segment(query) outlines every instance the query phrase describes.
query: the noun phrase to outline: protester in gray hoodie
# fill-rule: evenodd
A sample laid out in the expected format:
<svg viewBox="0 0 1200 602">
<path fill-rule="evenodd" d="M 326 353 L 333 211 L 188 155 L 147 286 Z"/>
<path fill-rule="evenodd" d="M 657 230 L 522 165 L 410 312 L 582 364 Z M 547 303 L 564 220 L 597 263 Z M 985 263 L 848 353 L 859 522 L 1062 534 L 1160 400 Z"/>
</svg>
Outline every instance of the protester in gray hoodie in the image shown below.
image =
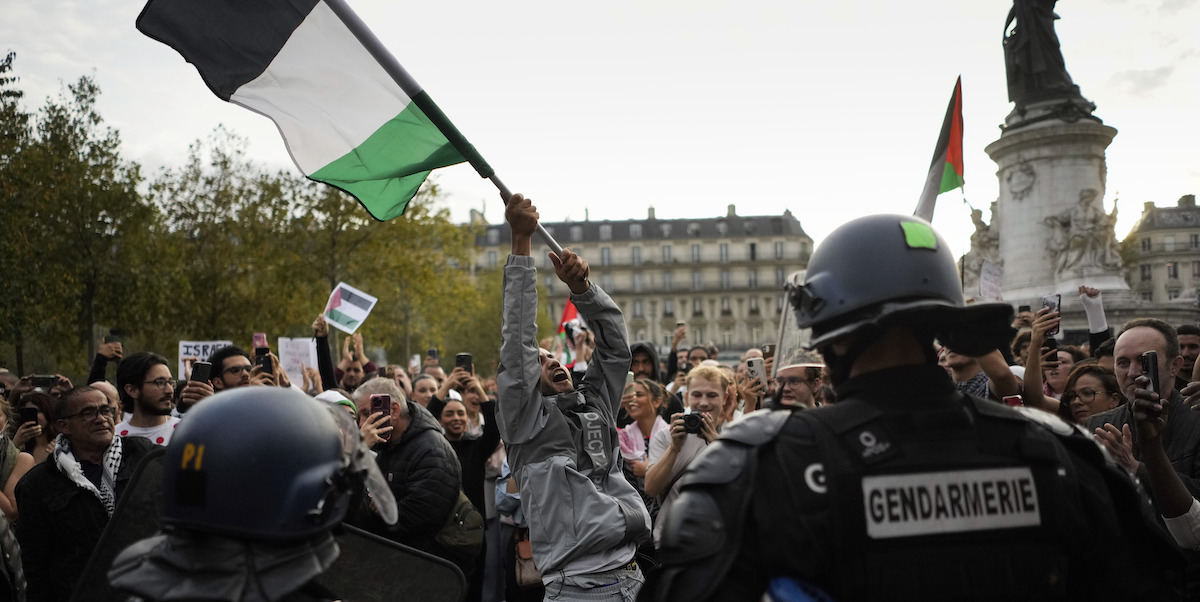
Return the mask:
<svg viewBox="0 0 1200 602">
<path fill-rule="evenodd" d="M 645 578 L 633 559 L 637 545 L 649 536 L 649 515 L 638 493 L 622 476 L 615 420 L 630 360 L 625 323 L 618 307 L 604 291 L 588 281 L 588 263 L 567 248 L 560 254 L 550 254 L 557 276 L 571 291 L 570 298 L 595 334 L 596 348 L 582 383 L 575 389 L 569 372 L 548 352 L 537 347 L 537 276 L 530 250 L 539 215 L 534 206 L 521 195 L 513 195 L 506 208 L 506 218 L 512 229 L 512 252 L 505 267 L 503 297 L 504 310 L 497 418 L 529 524 L 534 562 L 541 572 L 549 600 L 634 600 Z"/>
</svg>

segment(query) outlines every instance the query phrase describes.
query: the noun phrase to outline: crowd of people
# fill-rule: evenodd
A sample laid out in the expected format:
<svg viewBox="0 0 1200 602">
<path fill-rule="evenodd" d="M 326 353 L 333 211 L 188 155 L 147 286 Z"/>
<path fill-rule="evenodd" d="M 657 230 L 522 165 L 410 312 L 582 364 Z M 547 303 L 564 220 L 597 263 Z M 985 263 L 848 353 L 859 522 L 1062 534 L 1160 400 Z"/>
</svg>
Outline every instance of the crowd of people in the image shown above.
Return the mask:
<svg viewBox="0 0 1200 602">
<path fill-rule="evenodd" d="M 1200 414 L 1187 410 L 1200 402 L 1200 327 L 1134 319 L 1114 333 L 1105 318 L 1101 291 L 1079 287 L 1089 326 L 1088 340 L 1078 347 L 1056 340 L 1063 317 L 1052 308 L 1018 312 L 999 304 L 964 304 L 952 275 L 915 285 L 901 279 L 911 261 L 926 275 L 947 271 L 937 235 L 910 236 L 924 222 L 892 215 L 846 226 L 858 236 L 842 244 L 835 233 L 813 256 L 806 280 L 793 282 L 785 292 L 801 326 L 811 328 L 810 351 L 765 345 L 746 350 L 734 365 L 720 361 L 712 344 L 687 343 L 687 324 L 678 323 L 668 350 L 646 341 L 630 342 L 620 308 L 591 280 L 589 264 L 568 248 L 550 257 L 582 319 L 573 330 L 569 365 L 554 338 L 537 339 L 538 283 L 532 251 L 538 213 L 530 201 L 516 194 L 505 209 L 514 247 L 505 268 L 500 364 L 487 376 L 461 353 L 451 368 L 430 352 L 421 366 L 378 365 L 368 357 L 361 334 L 347 336 L 335 365 L 324 318 L 312 322 L 319 365 L 304 368 L 302 383 L 292 383 L 274 355 L 224 346 L 176 380 L 165 357 L 145 350 L 127 354 L 119 341 L 101 343 L 84 386 L 64 378 L 0 372 L 0 510 L 16 537 L 0 540 L 18 561 L 2 563 L 13 599 L 69 600 L 142 459 L 164 445 L 185 471 L 169 479 L 168 523 L 196 526 L 188 509 L 206 489 L 184 472 L 203 463 L 195 436 L 219 436 L 213 418 L 194 419 L 233 395 L 247 401 L 284 388 L 340 414 L 366 449 L 390 496 L 360 486 L 335 516 L 316 507 L 324 529 L 340 521 L 445 561 L 463 573 L 467 600 L 728 599 L 874 599 L 903 597 L 932 585 L 928 571 L 979 576 L 982 564 L 1016 577 L 988 594 L 994 597 L 1152 599 L 1195 598 L 1200 586 Z M 849 271 L 860 240 L 883 240 L 903 229 L 907 248 L 879 251 L 865 260 L 901 262 L 868 293 L 828 286 Z M 943 582 L 933 599 L 975 598 L 982 583 L 966 577 Z M 197 541 L 168 530 L 168 543 L 187 549 Z M 323 560 L 294 584 L 298 588 L 330 564 Z M 232 528 L 222 531 L 254 541 L 271 537 Z M 190 428 L 187 444 L 171 441 Z"/>
</svg>

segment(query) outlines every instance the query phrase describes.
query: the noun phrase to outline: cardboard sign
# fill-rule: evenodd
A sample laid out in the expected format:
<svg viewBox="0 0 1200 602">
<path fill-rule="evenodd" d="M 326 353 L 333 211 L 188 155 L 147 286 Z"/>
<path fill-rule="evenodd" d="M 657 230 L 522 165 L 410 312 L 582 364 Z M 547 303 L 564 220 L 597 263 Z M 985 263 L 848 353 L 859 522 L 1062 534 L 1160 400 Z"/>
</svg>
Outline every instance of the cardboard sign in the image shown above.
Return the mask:
<svg viewBox="0 0 1200 602">
<path fill-rule="evenodd" d="M 277 351 L 282 368 L 288 375 L 291 383 L 299 387 L 303 385 L 303 366 L 306 365 L 311 368 L 317 368 L 317 359 L 316 344 L 314 338 L 289 338 L 279 337 Z"/>
<path fill-rule="evenodd" d="M 204 361 L 208 361 L 211 355 L 221 348 L 232 345 L 232 341 L 225 340 L 221 341 L 184 341 L 180 340 L 179 345 L 178 359 L 179 358 L 177 375 L 179 379 L 185 378 L 189 373 L 188 368 L 192 359 Z M 185 358 L 189 359 L 185 363 Z"/>
</svg>

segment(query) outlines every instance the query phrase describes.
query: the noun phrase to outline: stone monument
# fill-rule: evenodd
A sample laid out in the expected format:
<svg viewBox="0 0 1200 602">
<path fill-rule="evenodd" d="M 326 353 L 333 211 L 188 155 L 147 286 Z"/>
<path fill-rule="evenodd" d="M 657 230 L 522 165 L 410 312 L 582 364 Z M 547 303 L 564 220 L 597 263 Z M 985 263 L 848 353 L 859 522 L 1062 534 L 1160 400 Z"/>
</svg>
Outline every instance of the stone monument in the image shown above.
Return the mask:
<svg viewBox="0 0 1200 602">
<path fill-rule="evenodd" d="M 1003 268 L 1002 291 L 1005 301 L 1039 307 L 1043 294 L 1062 293 L 1066 328 L 1079 325 L 1071 310 L 1079 307 L 1077 288 L 1083 284 L 1101 289 L 1109 300 L 1130 298 L 1115 233 L 1116 207 L 1109 213 L 1104 210 L 1106 170 L 1105 151 L 1118 131 L 1094 116 L 1095 105 L 1083 97 L 1067 72 L 1054 29 L 1056 0 L 1015 0 L 1005 25 L 1003 38 L 1009 97 L 1016 107 L 1005 119 L 1000 138 L 984 149 L 998 165 L 999 197 L 993 205 L 990 225 L 974 214 L 976 233 L 972 238 L 971 256 L 999 263 Z M 964 275 L 969 278 L 971 262 L 964 260 Z"/>
</svg>

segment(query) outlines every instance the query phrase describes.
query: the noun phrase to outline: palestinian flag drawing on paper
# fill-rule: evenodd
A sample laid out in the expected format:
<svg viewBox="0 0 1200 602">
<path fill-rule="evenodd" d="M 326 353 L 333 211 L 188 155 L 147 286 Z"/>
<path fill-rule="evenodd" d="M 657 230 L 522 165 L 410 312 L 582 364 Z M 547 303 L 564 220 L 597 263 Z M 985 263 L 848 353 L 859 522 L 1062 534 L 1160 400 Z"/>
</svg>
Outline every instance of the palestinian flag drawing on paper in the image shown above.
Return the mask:
<svg viewBox="0 0 1200 602">
<path fill-rule="evenodd" d="M 936 198 L 939 194 L 964 186 L 962 93 L 960 76 L 956 82 L 944 120 L 926 182 L 914 215 L 928 221 L 932 221 Z"/>
<path fill-rule="evenodd" d="M 331 293 L 324 314 L 326 319 L 329 324 L 348 334 L 353 334 L 367 317 L 377 302 L 377 298 L 344 283 L 339 283 Z"/>
<path fill-rule="evenodd" d="M 173 48 L 197 68 L 206 85 L 220 98 L 270 117 L 279 128 L 292 159 L 307 177 L 339 188 L 355 196 L 376 219 L 387 220 L 400 216 L 431 170 L 467 160 L 418 106 L 419 102 L 441 115 L 419 85 L 409 77 L 403 89 L 346 24 L 349 19 L 361 23 L 340 0 L 149 0 L 137 20 L 137 28 L 145 34 Z"/>
</svg>

